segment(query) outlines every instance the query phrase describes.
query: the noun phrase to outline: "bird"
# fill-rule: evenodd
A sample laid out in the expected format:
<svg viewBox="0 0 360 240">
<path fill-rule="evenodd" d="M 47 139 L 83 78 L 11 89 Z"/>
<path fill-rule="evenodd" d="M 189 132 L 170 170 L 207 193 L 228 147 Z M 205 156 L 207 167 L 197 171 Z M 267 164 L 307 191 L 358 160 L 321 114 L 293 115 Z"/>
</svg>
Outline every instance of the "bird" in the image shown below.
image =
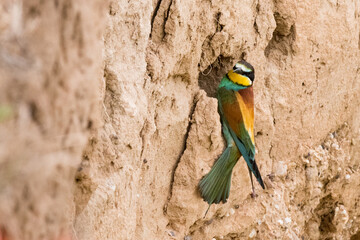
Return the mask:
<svg viewBox="0 0 360 240">
<path fill-rule="evenodd" d="M 210 172 L 201 179 L 198 186 L 201 196 L 209 205 L 204 217 L 212 204 L 217 204 L 221 202 L 226 203 L 230 192 L 232 170 L 242 155 L 248 167 L 252 188 L 251 197 L 256 197 L 252 174 L 264 190 L 265 188 L 261 175 L 255 160 L 254 122 L 254 101 L 253 86 L 255 75 L 255 71 L 252 65 L 243 59 L 235 64 L 233 68 L 225 74 L 220 83 L 217 90 L 218 110 L 221 121 L 223 135 L 226 141 L 226 148 L 211 168 Z"/>
</svg>

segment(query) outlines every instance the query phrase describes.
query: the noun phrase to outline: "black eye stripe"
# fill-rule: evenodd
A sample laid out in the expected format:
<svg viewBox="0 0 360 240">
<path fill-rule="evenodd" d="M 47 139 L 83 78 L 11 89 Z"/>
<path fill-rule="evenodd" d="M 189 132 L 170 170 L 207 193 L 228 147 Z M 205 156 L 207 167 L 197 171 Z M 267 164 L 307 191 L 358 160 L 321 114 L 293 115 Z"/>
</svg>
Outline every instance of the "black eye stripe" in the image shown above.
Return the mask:
<svg viewBox="0 0 360 240">
<path fill-rule="evenodd" d="M 240 69 L 236 69 L 236 73 L 247 76 L 251 75 L 252 72 L 245 72 Z"/>
<path fill-rule="evenodd" d="M 243 75 L 247 76 L 252 82 L 254 79 L 254 72 L 248 72 Z"/>
</svg>

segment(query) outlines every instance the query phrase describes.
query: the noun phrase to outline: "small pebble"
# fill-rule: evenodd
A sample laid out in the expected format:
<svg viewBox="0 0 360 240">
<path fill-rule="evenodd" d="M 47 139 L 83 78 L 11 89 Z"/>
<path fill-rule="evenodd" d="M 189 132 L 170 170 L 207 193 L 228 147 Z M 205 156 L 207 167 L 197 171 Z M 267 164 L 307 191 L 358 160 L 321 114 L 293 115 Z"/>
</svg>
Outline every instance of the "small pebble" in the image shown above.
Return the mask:
<svg viewBox="0 0 360 240">
<path fill-rule="evenodd" d="M 349 220 L 349 216 L 344 206 L 342 205 L 340 205 L 335 208 L 335 212 L 333 222 L 336 226 L 336 227 L 340 229 L 344 229 L 345 228 L 347 223 Z"/>
<path fill-rule="evenodd" d="M 188 235 L 184 237 L 184 240 L 192 240 L 192 237 Z"/>
<path fill-rule="evenodd" d="M 279 209 L 279 205 L 275 204 L 274 207 L 277 209 Z"/>
<path fill-rule="evenodd" d="M 286 217 L 284 220 L 285 224 L 288 224 L 292 222 L 290 221 L 292 221 L 290 217 Z"/>
<path fill-rule="evenodd" d="M 250 233 L 249 236 L 249 238 L 251 238 L 255 237 L 257 232 L 256 231 L 254 228 Z"/>
<path fill-rule="evenodd" d="M 283 220 L 279 219 L 277 222 L 281 225 L 283 225 Z"/>
<path fill-rule="evenodd" d="M 348 174 L 346 174 L 345 177 L 346 180 L 348 180 L 352 177 Z"/>
<path fill-rule="evenodd" d="M 235 212 L 236 211 L 232 208 L 230 208 L 230 215 L 233 215 Z"/>
<path fill-rule="evenodd" d="M 334 149 L 339 150 L 340 148 L 338 144 L 337 143 L 333 143 L 332 146 Z"/>
<path fill-rule="evenodd" d="M 138 199 L 140 195 L 138 194 L 136 194 L 136 196 Z"/>
</svg>

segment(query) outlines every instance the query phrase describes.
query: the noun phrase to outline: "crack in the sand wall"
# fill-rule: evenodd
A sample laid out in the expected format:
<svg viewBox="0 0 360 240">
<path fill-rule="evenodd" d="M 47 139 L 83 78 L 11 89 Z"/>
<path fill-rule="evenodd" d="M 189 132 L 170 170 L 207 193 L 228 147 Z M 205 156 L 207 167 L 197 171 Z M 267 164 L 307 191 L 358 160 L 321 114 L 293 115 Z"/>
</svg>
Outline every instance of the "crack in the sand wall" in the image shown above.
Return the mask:
<svg viewBox="0 0 360 240">
<path fill-rule="evenodd" d="M 156 17 L 161 4 L 162 0 L 158 0 L 153 13 L 151 19 L 151 24 L 150 37 L 149 35 L 150 39 L 152 37 L 153 27 L 154 22 L 155 18 Z"/>
<path fill-rule="evenodd" d="M 186 132 L 184 136 L 182 151 L 180 153 L 178 158 L 177 159 L 172 171 L 171 176 L 169 192 L 169 195 L 167 199 L 167 204 L 166 202 L 164 211 L 166 212 L 166 207 L 172 196 L 173 190 L 173 186 L 175 178 L 175 174 L 178 166 L 185 151 L 187 147 L 187 141 L 192 124 L 192 117 L 196 108 L 197 103 L 199 99 L 198 98 L 198 94 L 195 94 L 189 114 L 188 120 L 189 118 L 189 120 Z"/>
</svg>

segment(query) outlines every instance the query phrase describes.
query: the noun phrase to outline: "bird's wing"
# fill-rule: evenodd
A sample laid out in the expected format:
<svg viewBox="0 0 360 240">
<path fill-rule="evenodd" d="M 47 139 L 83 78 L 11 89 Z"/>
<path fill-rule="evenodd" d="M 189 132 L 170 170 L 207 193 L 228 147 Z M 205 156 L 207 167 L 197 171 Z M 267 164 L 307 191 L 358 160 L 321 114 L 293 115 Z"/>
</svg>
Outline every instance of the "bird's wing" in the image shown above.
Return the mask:
<svg viewBox="0 0 360 240">
<path fill-rule="evenodd" d="M 255 160 L 255 152 L 254 133 L 253 129 L 254 123 L 254 105 L 252 87 L 237 92 L 223 88 L 218 88 L 219 111 L 220 111 L 223 123 L 227 125 L 231 136 L 235 142 L 238 148 L 245 160 L 249 168 L 252 172 L 263 189 L 265 188 L 261 175 Z"/>
<path fill-rule="evenodd" d="M 219 109 L 222 114 L 223 119 L 228 125 L 232 131 L 236 136 L 235 142 L 240 141 L 240 146 L 238 146 L 240 151 L 245 158 L 247 157 L 254 161 L 255 152 L 254 133 L 253 129 L 254 123 L 254 112 L 253 97 L 252 88 L 248 88 L 240 91 L 240 93 L 235 91 L 229 90 L 225 88 L 219 88 L 218 91 Z"/>
</svg>

